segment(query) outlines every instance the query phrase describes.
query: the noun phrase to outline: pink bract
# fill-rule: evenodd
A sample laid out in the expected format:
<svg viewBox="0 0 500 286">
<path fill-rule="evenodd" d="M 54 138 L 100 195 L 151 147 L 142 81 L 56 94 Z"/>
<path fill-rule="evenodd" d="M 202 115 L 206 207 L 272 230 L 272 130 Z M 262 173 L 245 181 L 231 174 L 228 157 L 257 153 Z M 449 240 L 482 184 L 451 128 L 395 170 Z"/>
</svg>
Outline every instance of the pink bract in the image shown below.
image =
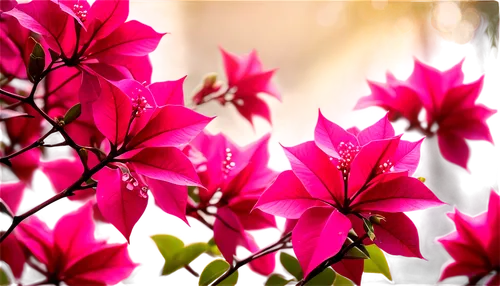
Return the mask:
<svg viewBox="0 0 500 286">
<path fill-rule="evenodd" d="M 483 105 L 475 103 L 482 89 L 484 75 L 474 82 L 466 84 L 463 83 L 464 75 L 462 71 L 462 61 L 448 70 L 440 71 L 415 59 L 414 71 L 406 81 L 401 81 L 388 74 L 386 84 L 369 82 L 372 94 L 360 99 L 356 105 L 356 109 L 365 108 L 371 106 L 379 106 L 389 111 L 389 115 L 392 121 L 402 116 L 410 122 L 410 128 L 419 128 L 428 134 L 433 134 L 433 126 L 437 125 L 437 134 L 440 151 L 445 159 L 466 169 L 470 151 L 465 140 L 483 140 L 493 142 L 486 120 L 497 111 Z M 419 121 L 418 116 L 422 108 L 427 113 L 424 125 Z"/>
<path fill-rule="evenodd" d="M 117 81 L 127 78 L 132 78 L 143 81 L 150 81 L 151 73 L 151 66 L 147 57 L 150 52 L 154 51 L 164 34 L 158 33 L 148 26 L 136 21 L 126 21 L 129 11 L 129 0 L 96 0 L 91 7 L 87 1 L 65 1 L 37 0 L 18 5 L 10 11 L 3 13 L 17 19 L 22 27 L 41 35 L 46 47 L 55 52 L 66 65 L 57 76 L 49 76 L 48 81 L 70 81 L 74 78 L 78 79 L 75 84 L 79 93 L 72 92 L 80 102 L 84 103 L 94 101 L 99 95 L 99 90 L 91 87 L 96 87 L 97 77 L 102 77 L 112 81 Z"/>
<path fill-rule="evenodd" d="M 87 204 L 77 210 L 62 217 L 52 231 L 36 217 L 31 217 L 16 230 L 13 235 L 8 237 L 6 241 L 13 247 L 20 244 L 28 256 L 33 256 L 37 261 L 45 266 L 46 271 L 42 271 L 49 284 L 58 284 L 62 282 L 68 285 L 92 284 L 96 285 L 115 284 L 128 277 L 137 265 L 130 260 L 126 244 L 108 244 L 104 241 L 94 239 L 94 223 L 92 219 L 92 204 Z M 9 256 L 6 262 L 11 266 L 16 277 L 20 277 L 19 266 L 24 264 L 26 258 L 23 254 L 15 256 Z M 2 253 L 4 253 L 4 243 L 2 243 Z M 8 250 L 12 253 L 16 248 Z"/>
<path fill-rule="evenodd" d="M 376 214 L 385 218 L 378 224 L 374 224 L 375 232 L 374 243 L 390 254 L 422 258 L 418 246 L 418 236 L 416 228 L 403 212 L 423 209 L 443 204 L 419 179 L 408 177 L 409 173 L 413 173 L 418 165 L 420 142 L 407 142 L 394 135 L 394 130 L 386 116 L 371 126 L 361 131 L 354 129 L 345 130 L 327 119 L 320 113 L 315 132 L 315 140 L 292 147 L 283 147 L 293 169 L 281 173 L 271 186 L 263 193 L 255 207 L 265 212 L 298 221 L 292 232 L 292 239 L 294 250 L 306 276 L 322 262 L 338 253 L 347 237 L 349 230 L 353 227 L 359 236 L 364 235 L 363 222 Z M 361 280 L 361 272 L 344 273 L 350 279 L 356 282 Z M 348 262 L 360 264 L 362 269 L 363 260 Z M 365 244 L 372 243 L 367 238 Z M 336 270 L 341 265 L 333 265 Z M 353 269 L 360 269 L 355 264 Z"/>
<path fill-rule="evenodd" d="M 157 83 L 145 86 L 135 80 L 123 80 L 114 85 L 100 79 L 102 94 L 93 104 L 93 116 L 97 128 L 106 138 L 119 160 L 98 172 L 96 178 L 99 182 L 97 188 L 97 203 L 104 218 L 111 223 L 129 240 L 132 229 L 146 208 L 149 190 L 153 194 L 158 205 L 165 211 L 186 221 L 185 212 L 187 197 L 187 186 L 202 186 L 193 165 L 180 149 L 188 144 L 194 137 L 198 135 L 213 118 L 206 117 L 183 106 L 182 79 L 177 81 Z"/>
<path fill-rule="evenodd" d="M 454 260 L 445 266 L 442 271 L 440 281 L 455 276 L 468 276 L 470 284 L 477 284 L 481 279 L 485 278 L 485 285 L 497 285 L 500 281 L 500 227 L 500 197 L 493 189 L 489 197 L 488 211 L 475 216 L 469 216 L 456 209 L 454 213 L 449 214 L 450 219 L 455 223 L 457 230 L 439 239 L 439 241 L 451 256 Z"/>
<path fill-rule="evenodd" d="M 207 85 L 206 82 L 200 91 L 199 90 L 193 99 L 195 104 L 201 104 L 211 99 L 215 99 L 224 106 L 227 103 L 232 103 L 240 114 L 253 125 L 253 117 L 258 116 L 266 120 L 271 124 L 271 116 L 269 107 L 265 101 L 258 96 L 261 92 L 272 96 L 279 100 L 282 100 L 275 86 L 271 83 L 271 79 L 276 69 L 264 71 L 260 60 L 257 55 L 256 51 L 252 50 L 248 55 L 238 56 L 228 52 L 220 48 L 222 54 L 225 71 L 227 79 L 227 88 L 222 94 L 208 100 L 208 96 L 212 95 L 220 90 L 220 84 L 214 81 Z"/>
<path fill-rule="evenodd" d="M 268 146 L 269 135 L 264 137 L 249 146 L 241 147 L 233 143 L 222 134 L 212 135 L 202 133 L 185 149 L 196 168 L 204 189 L 199 190 L 200 202 L 196 204 L 195 210 L 208 210 L 208 206 L 215 206 L 217 210 L 214 226 L 214 240 L 226 260 L 231 264 L 238 245 L 245 247 L 251 252 L 255 252 L 259 250 L 254 240 L 246 231 L 272 227 L 276 227 L 274 217 L 259 210 L 250 213 L 262 192 L 277 174 L 267 167 L 269 157 Z M 267 255 L 252 262 L 250 268 L 263 275 L 269 275 L 274 269 L 274 255 Z M 193 212 L 187 214 L 196 217 L 197 213 Z M 216 203 L 211 202 L 216 199 Z"/>
</svg>

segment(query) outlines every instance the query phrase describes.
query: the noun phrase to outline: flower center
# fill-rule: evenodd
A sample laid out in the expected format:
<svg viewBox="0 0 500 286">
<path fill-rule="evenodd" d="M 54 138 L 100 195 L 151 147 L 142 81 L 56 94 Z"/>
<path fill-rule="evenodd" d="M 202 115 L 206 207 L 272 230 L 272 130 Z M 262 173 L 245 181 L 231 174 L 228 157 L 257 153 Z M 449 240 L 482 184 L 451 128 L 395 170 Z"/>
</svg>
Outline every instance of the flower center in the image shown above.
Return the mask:
<svg viewBox="0 0 500 286">
<path fill-rule="evenodd" d="M 141 95 L 142 91 L 141 89 L 136 88 L 135 92 L 133 92 L 133 95 L 137 95 L 132 99 L 132 104 L 133 110 L 135 117 L 140 117 L 140 115 L 144 113 L 146 110 L 151 108 L 147 100 L 144 96 Z"/>
<path fill-rule="evenodd" d="M 87 10 L 84 10 L 84 9 L 83 5 L 74 4 L 73 6 L 73 10 L 75 14 L 81 21 L 81 22 L 85 22 L 87 15 Z"/>
<path fill-rule="evenodd" d="M 393 167 L 393 163 L 389 160 L 387 160 L 387 161 L 379 165 L 379 170 L 377 170 L 381 173 L 384 173 L 388 171 Z"/>
<path fill-rule="evenodd" d="M 357 154 L 360 150 L 360 147 L 355 145 L 350 142 L 346 143 L 342 141 L 339 145 L 337 149 L 340 156 L 338 163 L 337 169 L 341 171 L 343 176 L 344 180 L 347 180 L 347 176 L 350 171 L 350 166 L 352 161 Z"/>
<path fill-rule="evenodd" d="M 222 165 L 222 171 L 224 174 L 224 179 L 226 179 L 229 173 L 235 166 L 236 165 L 234 161 L 232 161 L 232 155 L 230 147 L 225 149 L 226 155 L 226 157 Z"/>
<path fill-rule="evenodd" d="M 148 196 L 149 187 L 144 184 L 140 182 L 134 177 L 132 175 L 129 170 L 125 170 L 122 168 L 120 168 L 122 172 L 122 181 L 126 183 L 126 188 L 128 191 L 132 191 L 137 192 L 138 196 L 142 198 L 147 198 Z"/>
</svg>

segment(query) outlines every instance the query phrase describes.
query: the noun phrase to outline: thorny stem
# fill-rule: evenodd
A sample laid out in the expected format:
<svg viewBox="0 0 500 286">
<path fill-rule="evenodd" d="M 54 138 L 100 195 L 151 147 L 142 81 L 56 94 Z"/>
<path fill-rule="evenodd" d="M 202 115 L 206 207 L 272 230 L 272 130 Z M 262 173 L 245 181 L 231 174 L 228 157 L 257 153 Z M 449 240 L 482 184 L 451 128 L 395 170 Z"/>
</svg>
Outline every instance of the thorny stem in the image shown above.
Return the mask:
<svg viewBox="0 0 500 286">
<path fill-rule="evenodd" d="M 225 273 L 216 280 L 211 286 L 215 286 L 219 284 L 235 272 L 241 267 L 249 263 L 258 258 L 263 256 L 277 251 L 281 249 L 287 248 L 287 244 L 291 239 L 291 231 L 281 238 L 275 243 L 267 247 L 262 249 L 243 260 L 239 261 Z"/>
<path fill-rule="evenodd" d="M 339 253 L 338 253 L 334 256 L 326 260 L 318 266 L 311 271 L 309 275 L 297 283 L 296 286 L 303 286 L 310 280 L 318 275 L 333 264 L 334 264 L 341 261 L 346 253 L 351 249 L 353 248 L 361 245 L 363 240 L 367 238 L 368 238 L 368 234 L 365 233 L 365 234 L 352 243 L 350 244 L 346 247 L 341 249 Z"/>
</svg>

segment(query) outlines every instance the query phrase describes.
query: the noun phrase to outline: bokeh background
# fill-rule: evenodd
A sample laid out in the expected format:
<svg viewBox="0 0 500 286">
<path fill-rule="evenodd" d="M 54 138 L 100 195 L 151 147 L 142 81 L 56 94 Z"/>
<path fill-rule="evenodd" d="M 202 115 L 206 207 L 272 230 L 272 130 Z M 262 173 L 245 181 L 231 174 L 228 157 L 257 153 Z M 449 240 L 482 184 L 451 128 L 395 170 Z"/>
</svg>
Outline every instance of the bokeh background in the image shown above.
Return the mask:
<svg viewBox="0 0 500 286">
<path fill-rule="evenodd" d="M 158 31 L 172 33 L 166 36 L 152 56 L 154 71 L 152 80 L 173 80 L 188 74 L 184 90 L 187 102 L 205 74 L 211 72 L 217 72 L 221 78 L 224 74 L 219 46 L 232 53 L 245 54 L 256 48 L 265 68 L 278 68 L 274 81 L 282 92 L 283 103 L 269 98 L 274 124 L 272 129 L 262 120 L 258 119 L 255 134 L 247 122 L 243 121 L 232 107 L 225 108 L 212 101 L 198 110 L 207 115 L 217 115 L 217 119 L 207 128 L 212 132 L 222 131 L 238 143 L 246 144 L 267 132 L 273 132 L 271 166 L 277 169 L 286 169 L 288 164 L 277 142 L 287 145 L 293 145 L 312 138 L 312 129 L 316 121 L 318 107 L 330 119 L 341 124 L 348 124 L 356 98 L 367 93 L 366 79 L 383 80 L 385 70 L 392 70 L 398 78 L 406 78 L 412 71 L 412 56 L 430 63 L 442 51 L 444 41 L 464 46 L 470 42 L 480 19 L 473 1 L 389 1 L 385 0 L 369 1 L 152 1 L 134 0 L 131 5 L 131 17 L 136 18 L 154 27 Z"/>
<path fill-rule="evenodd" d="M 272 128 L 263 120 L 257 119 L 255 133 L 231 106 L 223 107 L 213 101 L 196 109 L 203 114 L 218 117 L 207 127 L 210 132 L 223 132 L 239 144 L 246 144 L 268 132 L 272 132 L 270 167 L 280 170 L 287 169 L 289 165 L 279 144 L 294 145 L 312 138 L 319 107 L 330 120 L 345 126 L 351 124 L 352 108 L 357 98 L 368 93 L 366 79 L 383 81 L 385 71 L 390 70 L 399 78 L 404 79 L 412 72 L 412 57 L 431 63 L 449 46 L 465 46 L 471 42 L 475 29 L 480 23 L 480 8 L 497 1 L 399 1 L 377 0 L 351 1 L 161 1 L 133 0 L 131 4 L 131 16 L 150 25 L 160 32 L 169 32 L 152 56 L 154 70 L 153 81 L 172 80 L 188 75 L 184 87 L 186 103 L 190 103 L 191 95 L 206 73 L 215 72 L 224 79 L 224 71 L 218 46 L 236 54 L 246 54 L 256 48 L 265 69 L 278 68 L 274 81 L 283 95 L 283 103 L 271 98 L 266 98 L 270 105 L 274 124 Z M 188 240 L 205 240 L 211 233 L 195 221 Z M 357 124 L 364 125 L 380 116 L 376 110 L 369 110 Z"/>
</svg>

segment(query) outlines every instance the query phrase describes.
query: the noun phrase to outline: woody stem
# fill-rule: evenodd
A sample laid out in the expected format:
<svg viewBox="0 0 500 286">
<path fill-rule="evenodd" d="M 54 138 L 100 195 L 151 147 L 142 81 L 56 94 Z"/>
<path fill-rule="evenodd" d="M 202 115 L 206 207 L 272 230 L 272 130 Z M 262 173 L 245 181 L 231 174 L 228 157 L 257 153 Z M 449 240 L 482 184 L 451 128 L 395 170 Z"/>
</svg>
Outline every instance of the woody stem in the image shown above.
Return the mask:
<svg viewBox="0 0 500 286">
<path fill-rule="evenodd" d="M 253 254 L 245 259 L 238 262 L 225 273 L 216 280 L 211 286 L 215 286 L 219 284 L 235 272 L 241 267 L 263 256 L 277 251 L 281 249 L 287 248 L 287 244 L 291 239 L 291 231 L 278 240 L 277 242 Z"/>
</svg>

